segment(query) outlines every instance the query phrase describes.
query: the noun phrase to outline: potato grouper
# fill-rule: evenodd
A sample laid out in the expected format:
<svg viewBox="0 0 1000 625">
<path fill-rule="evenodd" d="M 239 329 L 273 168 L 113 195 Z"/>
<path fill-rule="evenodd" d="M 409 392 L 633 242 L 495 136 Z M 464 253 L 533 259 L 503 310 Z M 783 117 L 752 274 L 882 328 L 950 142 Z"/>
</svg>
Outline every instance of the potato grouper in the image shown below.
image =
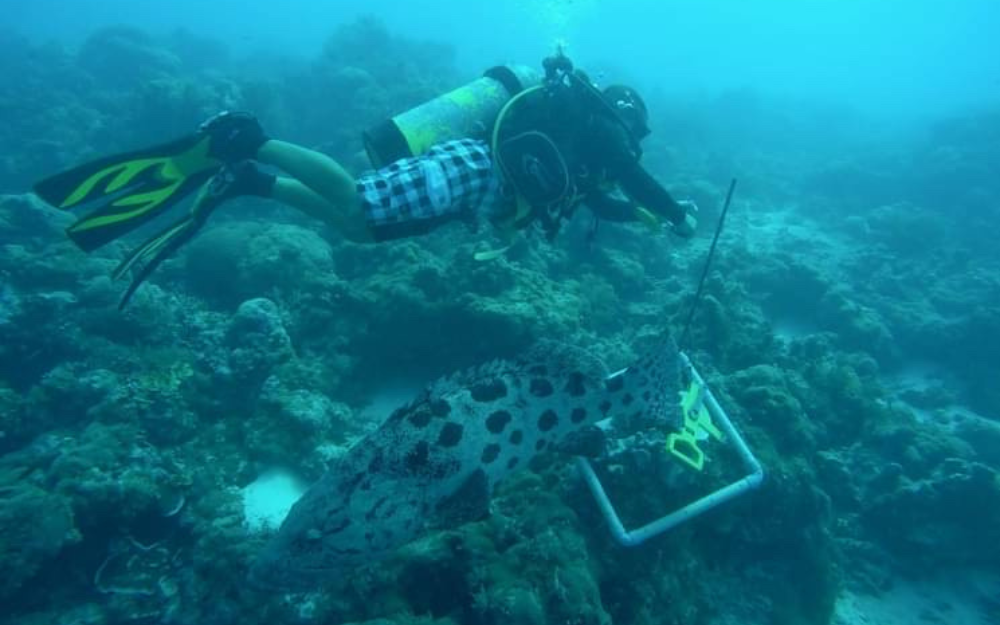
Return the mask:
<svg viewBox="0 0 1000 625">
<path fill-rule="evenodd" d="M 667 339 L 635 365 L 610 377 L 601 360 L 583 350 L 546 341 L 516 360 L 499 360 L 434 381 L 411 403 L 394 411 L 382 425 L 351 447 L 292 508 L 286 519 L 251 567 L 251 581 L 260 587 L 301 591 L 344 578 L 357 567 L 380 560 L 429 530 L 450 528 L 485 517 L 493 488 L 504 478 L 523 467 L 537 454 L 552 452 L 598 456 L 605 450 L 604 430 L 595 424 L 611 417 L 616 423 L 673 429 L 680 425 L 680 359 L 675 343 Z"/>
</svg>

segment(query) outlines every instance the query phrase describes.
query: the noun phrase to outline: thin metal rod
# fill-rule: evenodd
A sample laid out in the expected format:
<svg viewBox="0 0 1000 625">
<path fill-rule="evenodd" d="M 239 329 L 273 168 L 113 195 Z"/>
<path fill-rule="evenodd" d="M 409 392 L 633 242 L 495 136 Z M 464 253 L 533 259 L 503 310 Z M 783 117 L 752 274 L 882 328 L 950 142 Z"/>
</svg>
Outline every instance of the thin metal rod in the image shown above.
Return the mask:
<svg viewBox="0 0 1000 625">
<path fill-rule="evenodd" d="M 700 302 L 704 286 L 724 224 L 725 219 L 736 187 L 737 180 L 734 177 L 731 181 L 722 211 L 718 221 L 716 229 L 698 286 L 697 290 L 686 320 L 679 344 L 679 346 L 683 351 L 687 346 L 687 341 L 689 337 L 690 329 L 696 310 Z"/>
</svg>

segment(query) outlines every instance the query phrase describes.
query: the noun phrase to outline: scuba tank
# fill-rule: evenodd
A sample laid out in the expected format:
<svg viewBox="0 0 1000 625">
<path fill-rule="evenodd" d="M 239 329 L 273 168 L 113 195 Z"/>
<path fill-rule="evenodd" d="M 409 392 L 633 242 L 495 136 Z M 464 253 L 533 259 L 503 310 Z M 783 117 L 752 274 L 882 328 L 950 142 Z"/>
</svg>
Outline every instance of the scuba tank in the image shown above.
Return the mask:
<svg viewBox="0 0 1000 625">
<path fill-rule="evenodd" d="M 533 70 L 524 66 L 497 66 L 486 71 L 482 77 L 382 122 L 363 133 L 364 146 L 372 166 L 377 169 L 399 159 L 420 155 L 435 144 L 454 139 L 469 137 L 488 138 L 498 114 L 509 100 L 526 89 L 540 84 L 542 78 Z"/>
</svg>

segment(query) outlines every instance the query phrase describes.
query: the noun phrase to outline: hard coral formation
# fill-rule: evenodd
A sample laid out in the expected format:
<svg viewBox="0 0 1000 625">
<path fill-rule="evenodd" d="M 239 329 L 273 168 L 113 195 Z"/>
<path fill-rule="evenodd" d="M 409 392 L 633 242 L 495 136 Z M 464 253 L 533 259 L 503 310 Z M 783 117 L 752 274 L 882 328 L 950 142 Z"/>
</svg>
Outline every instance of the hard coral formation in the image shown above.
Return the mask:
<svg viewBox="0 0 1000 625">
<path fill-rule="evenodd" d="M 314 231 L 292 224 L 267 224 L 255 222 L 229 222 L 209 229 L 191 244 L 182 256 L 183 268 L 176 276 L 191 292 L 213 304 L 225 307 L 234 307 L 260 293 L 259 285 L 267 283 L 273 291 L 290 297 L 305 290 L 328 275 L 336 275 L 329 244 Z"/>
<path fill-rule="evenodd" d="M 4 528 L 0 544 L 0 555 L 3 559 L 6 572 L 0 585 L 0 600 L 9 605 L 15 601 L 16 595 L 44 566 L 49 564 L 67 547 L 81 540 L 81 536 L 75 526 L 73 511 L 68 498 L 59 494 L 53 493 L 30 483 L 22 483 L 23 468 L 4 466 L 0 468 L 0 527 Z"/>
</svg>

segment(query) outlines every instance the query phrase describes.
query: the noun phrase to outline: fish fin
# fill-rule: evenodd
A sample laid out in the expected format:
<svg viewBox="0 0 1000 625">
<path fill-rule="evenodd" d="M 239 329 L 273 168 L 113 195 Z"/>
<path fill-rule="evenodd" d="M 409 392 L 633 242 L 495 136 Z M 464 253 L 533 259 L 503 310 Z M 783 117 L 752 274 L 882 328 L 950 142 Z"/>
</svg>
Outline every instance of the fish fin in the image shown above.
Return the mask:
<svg viewBox="0 0 1000 625">
<path fill-rule="evenodd" d="M 440 528 L 456 527 L 465 523 L 481 520 L 489 515 L 490 488 L 488 479 L 483 469 L 479 468 L 466 478 L 456 490 L 437 504 L 431 525 Z"/>
<path fill-rule="evenodd" d="M 502 256 L 511 248 L 510 244 L 502 247 L 494 249 L 476 252 L 473 256 L 476 261 L 485 262 L 493 260 Z"/>
<path fill-rule="evenodd" d="M 522 355 L 518 359 L 518 365 L 525 366 L 547 365 L 550 372 L 567 371 L 576 371 L 584 375 L 588 379 L 604 379 L 607 375 L 607 367 L 601 359 L 585 349 L 550 339 L 541 339 L 534 344 Z"/>
<path fill-rule="evenodd" d="M 598 426 L 592 425 L 569 433 L 560 441 L 552 447 L 552 451 L 578 456 L 582 456 L 593 459 L 602 457 L 607 450 L 608 438 L 606 431 Z"/>
</svg>

